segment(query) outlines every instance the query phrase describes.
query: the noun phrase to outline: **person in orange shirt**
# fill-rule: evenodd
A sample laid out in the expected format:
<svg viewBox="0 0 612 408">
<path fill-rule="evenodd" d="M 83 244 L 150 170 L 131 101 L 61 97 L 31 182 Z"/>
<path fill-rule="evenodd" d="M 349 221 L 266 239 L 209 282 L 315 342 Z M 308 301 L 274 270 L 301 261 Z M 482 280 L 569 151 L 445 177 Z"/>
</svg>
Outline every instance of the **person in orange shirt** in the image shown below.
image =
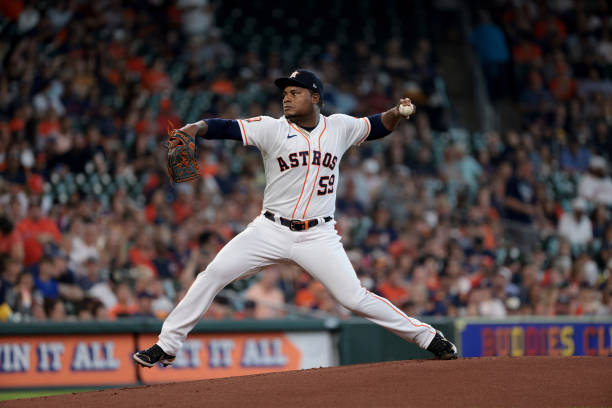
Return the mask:
<svg viewBox="0 0 612 408">
<path fill-rule="evenodd" d="M 157 276 L 157 269 L 153 261 L 156 255 L 155 248 L 150 234 L 144 233 L 138 236 L 135 244 L 130 248 L 128 253 L 130 262 L 134 266 L 144 265 L 150 269 L 153 275 Z"/>
<path fill-rule="evenodd" d="M 235 92 L 235 88 L 233 82 L 230 80 L 225 72 L 220 72 L 215 80 L 211 84 L 210 89 L 213 93 L 221 95 L 233 95 Z"/>
<path fill-rule="evenodd" d="M 6 17 L 11 21 L 17 21 L 24 7 L 23 1 L 19 0 L 9 0 L 0 2 L 0 13 Z"/>
<path fill-rule="evenodd" d="M 295 305 L 302 308 L 315 309 L 316 307 L 316 300 L 317 282 L 313 280 L 308 284 L 297 291 L 294 301 Z"/>
<path fill-rule="evenodd" d="M 556 70 L 556 76 L 550 80 L 548 84 L 551 94 L 559 101 L 569 101 L 574 98 L 577 92 L 577 82 L 571 75 L 568 65 L 564 63 L 558 66 Z"/>
<path fill-rule="evenodd" d="M 180 118 L 174 110 L 172 104 L 171 100 L 169 98 L 165 98 L 160 101 L 158 114 L 157 115 L 157 125 L 159 133 L 166 133 L 169 127 L 173 127 L 180 126 L 181 122 Z"/>
<path fill-rule="evenodd" d="M 542 41 L 546 39 L 546 37 L 553 38 L 557 37 L 560 42 L 564 41 L 567 36 L 567 28 L 561 19 L 554 15 L 555 14 L 547 13 L 533 26 L 533 35 L 537 40 Z"/>
<path fill-rule="evenodd" d="M 25 256 L 24 257 L 24 264 L 26 267 L 37 263 L 43 255 L 43 249 L 44 245 L 50 242 L 54 242 L 58 244 L 61 242 L 62 236 L 57 226 L 53 220 L 42 215 L 40 197 L 34 197 L 31 198 L 27 217 L 19 222 L 16 227 L 17 233 L 23 238 Z"/>
<path fill-rule="evenodd" d="M 408 300 L 409 295 L 407 283 L 404 280 L 400 271 L 398 270 L 392 270 L 389 274 L 387 280 L 378 285 L 377 290 L 381 295 L 393 303 L 399 305 Z"/>
<path fill-rule="evenodd" d="M 172 83 L 168 75 L 165 71 L 164 60 L 160 58 L 155 60 L 150 69 L 145 69 L 142 74 L 142 83 L 145 88 L 151 91 L 155 91 L 159 92 L 171 88 Z"/>
<path fill-rule="evenodd" d="M 108 317 L 113 320 L 119 317 L 125 317 L 130 316 L 136 313 L 137 308 L 133 299 L 133 295 L 131 290 L 129 286 L 125 283 L 120 283 L 117 287 L 116 292 L 117 300 L 117 304 L 111 308 L 108 312 Z"/>
<path fill-rule="evenodd" d="M 521 36 L 517 45 L 514 46 L 512 51 L 513 57 L 515 63 L 521 65 L 528 65 L 536 60 L 540 60 L 542 57 L 542 51 L 540 47 L 536 43 L 532 41 L 526 36 Z"/>
<path fill-rule="evenodd" d="M 178 225 L 187 218 L 189 218 L 193 213 L 193 201 L 194 193 L 192 187 L 186 184 L 177 187 L 177 196 L 176 200 L 172 203 L 172 208 L 175 215 L 175 221 Z"/>
</svg>

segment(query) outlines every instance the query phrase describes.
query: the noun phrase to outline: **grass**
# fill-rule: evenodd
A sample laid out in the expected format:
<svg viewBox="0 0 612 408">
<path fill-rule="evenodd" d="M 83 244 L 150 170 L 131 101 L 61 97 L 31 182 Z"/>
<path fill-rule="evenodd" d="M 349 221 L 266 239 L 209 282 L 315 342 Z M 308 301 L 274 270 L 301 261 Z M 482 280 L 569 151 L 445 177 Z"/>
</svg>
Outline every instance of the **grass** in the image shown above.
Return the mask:
<svg viewBox="0 0 612 408">
<path fill-rule="evenodd" d="M 44 389 L 30 390 L 8 391 L 0 391 L 0 401 L 6 400 L 10 400 L 28 398 L 47 396 L 59 395 L 71 393 L 75 393 L 89 391 L 97 390 L 97 388 L 80 388 L 76 389 Z"/>
</svg>

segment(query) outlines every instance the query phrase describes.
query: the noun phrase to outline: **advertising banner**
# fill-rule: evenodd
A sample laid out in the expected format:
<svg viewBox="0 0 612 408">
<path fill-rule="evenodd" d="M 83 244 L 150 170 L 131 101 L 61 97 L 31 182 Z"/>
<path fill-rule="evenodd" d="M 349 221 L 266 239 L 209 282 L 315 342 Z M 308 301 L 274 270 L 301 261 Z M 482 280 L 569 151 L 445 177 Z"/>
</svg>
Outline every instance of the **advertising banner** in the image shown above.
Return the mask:
<svg viewBox="0 0 612 408">
<path fill-rule="evenodd" d="M 0 388 L 39 387 L 101 385 L 113 385 L 132 384 L 136 382 L 136 374 L 131 358 L 134 348 L 133 334 L 91 335 L 52 335 L 0 337 Z"/>
<path fill-rule="evenodd" d="M 301 332 L 271 332 L 193 333 L 188 337 L 173 366 L 146 369 L 136 365 L 132 360 L 133 351 L 149 347 L 157 341 L 156 335 L 143 333 L 95 334 L 60 334 L 0 336 L 0 389 L 47 387 L 119 385 L 181 381 L 233 376 L 336 365 L 337 359 L 330 333 L 325 331 Z"/>
<path fill-rule="evenodd" d="M 523 322 L 464 322 L 460 324 L 460 333 L 462 356 L 467 357 L 496 356 L 612 356 L 611 348 L 612 322 L 595 322 L 565 321 L 555 320 L 553 321 Z"/>
<path fill-rule="evenodd" d="M 335 365 L 331 335 L 326 332 L 305 332 L 295 333 L 269 332 L 267 333 L 216 333 L 212 334 L 194 333 L 188 337 L 172 366 L 149 369 L 139 367 L 140 380 L 144 383 L 153 383 L 183 381 L 234 376 L 328 366 Z M 157 338 L 153 335 L 140 335 L 138 339 L 140 348 L 145 348 L 156 342 Z"/>
</svg>

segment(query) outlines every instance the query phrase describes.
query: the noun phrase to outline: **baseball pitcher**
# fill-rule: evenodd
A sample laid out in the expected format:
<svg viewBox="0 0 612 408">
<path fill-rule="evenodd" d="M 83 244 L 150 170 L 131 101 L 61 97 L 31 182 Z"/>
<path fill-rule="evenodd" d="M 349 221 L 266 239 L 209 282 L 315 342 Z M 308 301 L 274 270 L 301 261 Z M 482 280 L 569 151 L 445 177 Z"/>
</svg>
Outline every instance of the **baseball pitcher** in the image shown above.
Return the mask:
<svg viewBox="0 0 612 408">
<path fill-rule="evenodd" d="M 341 157 L 352 146 L 389 135 L 403 117 L 408 119 L 415 110 L 409 99 L 400 99 L 399 104 L 386 112 L 363 118 L 356 118 L 342 114 L 323 116 L 320 112 L 323 84 L 313 72 L 300 69 L 285 78 L 279 78 L 274 82 L 283 92 L 283 117 L 277 119 L 265 116 L 235 120 L 209 119 L 187 125 L 175 131 L 170 140 L 168 164 L 169 175 L 176 182 L 191 180 L 199 174 L 194 154 L 195 138 L 216 139 L 233 139 L 258 148 L 263 158 L 266 180 L 262 212 L 244 230 L 225 245 L 204 271 L 200 273 L 184 297 L 167 317 L 156 344 L 133 355 L 134 362 L 150 368 L 157 363 L 170 365 L 191 330 L 208 308 L 219 291 L 231 282 L 280 261 L 292 260 L 324 285 L 337 301 L 356 314 L 362 316 L 431 352 L 439 359 L 457 359 L 457 349 L 440 331 L 404 313 L 389 301 L 362 287 L 340 241 L 340 237 L 334 227 L 335 204 Z"/>
</svg>

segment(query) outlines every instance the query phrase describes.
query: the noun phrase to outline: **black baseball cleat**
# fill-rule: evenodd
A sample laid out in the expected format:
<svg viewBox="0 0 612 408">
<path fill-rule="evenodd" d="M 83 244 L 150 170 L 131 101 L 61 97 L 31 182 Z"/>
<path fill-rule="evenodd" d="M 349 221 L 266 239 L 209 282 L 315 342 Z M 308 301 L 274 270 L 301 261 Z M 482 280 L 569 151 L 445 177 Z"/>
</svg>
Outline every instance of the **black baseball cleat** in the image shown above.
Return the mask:
<svg viewBox="0 0 612 408">
<path fill-rule="evenodd" d="M 166 353 L 156 344 L 146 350 L 140 351 L 134 354 L 133 355 L 133 360 L 137 363 L 141 365 L 149 368 L 155 366 L 155 364 L 159 362 L 164 366 L 168 366 L 173 364 L 175 357 Z"/>
<path fill-rule="evenodd" d="M 436 359 L 442 360 L 446 360 L 457 359 L 458 355 L 456 346 L 451 342 L 447 340 L 440 330 L 436 330 L 435 336 L 428 347 L 427 350 L 434 354 L 436 357 Z"/>
</svg>

